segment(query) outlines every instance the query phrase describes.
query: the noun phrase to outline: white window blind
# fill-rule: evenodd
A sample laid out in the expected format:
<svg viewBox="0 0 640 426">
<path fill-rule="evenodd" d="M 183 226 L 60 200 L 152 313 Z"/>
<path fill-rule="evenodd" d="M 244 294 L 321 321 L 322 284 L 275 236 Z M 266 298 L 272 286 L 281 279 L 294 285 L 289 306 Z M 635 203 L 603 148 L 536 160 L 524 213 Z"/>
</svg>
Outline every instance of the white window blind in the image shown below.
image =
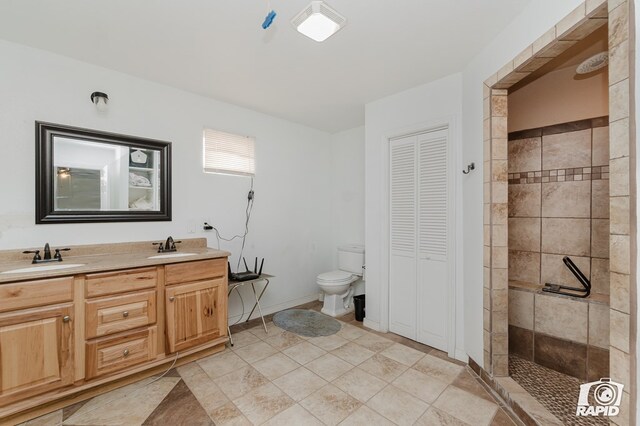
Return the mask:
<svg viewBox="0 0 640 426">
<path fill-rule="evenodd" d="M 230 174 L 249 176 L 254 176 L 255 172 L 255 139 L 251 137 L 242 136 L 205 128 L 203 138 L 204 172 Z"/>
</svg>

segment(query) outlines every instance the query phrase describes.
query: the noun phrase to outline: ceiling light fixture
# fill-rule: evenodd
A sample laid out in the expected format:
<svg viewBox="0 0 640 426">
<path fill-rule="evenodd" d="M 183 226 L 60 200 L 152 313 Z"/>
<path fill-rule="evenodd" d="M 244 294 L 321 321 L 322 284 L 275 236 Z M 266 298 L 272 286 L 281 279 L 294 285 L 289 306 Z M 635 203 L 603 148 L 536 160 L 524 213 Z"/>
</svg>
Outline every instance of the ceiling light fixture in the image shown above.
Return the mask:
<svg viewBox="0 0 640 426">
<path fill-rule="evenodd" d="M 346 25 L 347 19 L 329 6 L 323 1 L 312 1 L 307 7 L 292 19 L 291 23 L 299 32 L 312 39 L 318 42 L 322 42 L 334 34 Z"/>
</svg>

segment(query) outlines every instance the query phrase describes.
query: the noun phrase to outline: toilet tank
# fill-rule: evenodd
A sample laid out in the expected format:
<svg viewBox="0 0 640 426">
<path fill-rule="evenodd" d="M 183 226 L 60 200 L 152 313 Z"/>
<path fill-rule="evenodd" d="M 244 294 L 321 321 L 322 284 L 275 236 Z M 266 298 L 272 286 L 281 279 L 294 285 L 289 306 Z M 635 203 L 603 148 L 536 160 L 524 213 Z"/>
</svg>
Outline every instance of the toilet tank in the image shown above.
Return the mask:
<svg viewBox="0 0 640 426">
<path fill-rule="evenodd" d="M 344 245 L 338 247 L 338 268 L 343 271 L 350 272 L 354 274 L 361 275 L 363 274 L 364 258 L 364 246 L 360 245 Z"/>
</svg>

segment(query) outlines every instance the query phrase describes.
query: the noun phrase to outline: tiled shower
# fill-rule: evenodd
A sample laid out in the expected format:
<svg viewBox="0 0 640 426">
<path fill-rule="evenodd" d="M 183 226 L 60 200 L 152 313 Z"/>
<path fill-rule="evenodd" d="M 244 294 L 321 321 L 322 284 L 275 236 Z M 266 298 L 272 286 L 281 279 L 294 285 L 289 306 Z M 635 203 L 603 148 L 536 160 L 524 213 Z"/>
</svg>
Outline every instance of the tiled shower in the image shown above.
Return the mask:
<svg viewBox="0 0 640 426">
<path fill-rule="evenodd" d="M 584 381 L 595 380 L 608 375 L 609 363 L 609 140 L 608 117 L 591 119 L 510 133 L 508 143 L 508 170 L 509 324 L 509 353 Z M 580 288 L 579 283 L 561 261 L 566 255 L 570 258 L 592 283 L 591 295 L 585 299 L 541 292 L 545 282 Z"/>
</svg>

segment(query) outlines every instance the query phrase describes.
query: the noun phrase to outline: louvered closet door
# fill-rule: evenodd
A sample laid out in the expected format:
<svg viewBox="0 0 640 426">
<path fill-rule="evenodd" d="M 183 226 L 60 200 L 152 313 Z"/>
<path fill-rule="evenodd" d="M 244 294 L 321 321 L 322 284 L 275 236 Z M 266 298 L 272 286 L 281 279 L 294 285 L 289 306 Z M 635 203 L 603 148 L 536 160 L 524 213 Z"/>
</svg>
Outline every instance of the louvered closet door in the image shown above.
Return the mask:
<svg viewBox="0 0 640 426">
<path fill-rule="evenodd" d="M 418 165 L 417 170 L 418 179 L 417 196 L 418 211 L 417 230 L 418 269 L 417 274 L 417 321 L 418 325 L 417 340 L 430 346 L 446 351 L 448 346 L 448 326 L 450 305 L 448 299 L 449 277 L 448 278 L 449 242 L 448 232 L 450 216 L 449 201 L 450 192 L 448 174 L 448 132 L 444 130 L 419 135 L 417 142 Z"/>
<path fill-rule="evenodd" d="M 416 163 L 416 137 L 412 136 L 390 141 L 390 260 L 389 271 L 390 281 L 389 304 L 389 329 L 393 332 L 416 340 L 416 306 L 417 228 L 416 219 L 417 215 L 416 192 L 417 188 Z"/>
</svg>

